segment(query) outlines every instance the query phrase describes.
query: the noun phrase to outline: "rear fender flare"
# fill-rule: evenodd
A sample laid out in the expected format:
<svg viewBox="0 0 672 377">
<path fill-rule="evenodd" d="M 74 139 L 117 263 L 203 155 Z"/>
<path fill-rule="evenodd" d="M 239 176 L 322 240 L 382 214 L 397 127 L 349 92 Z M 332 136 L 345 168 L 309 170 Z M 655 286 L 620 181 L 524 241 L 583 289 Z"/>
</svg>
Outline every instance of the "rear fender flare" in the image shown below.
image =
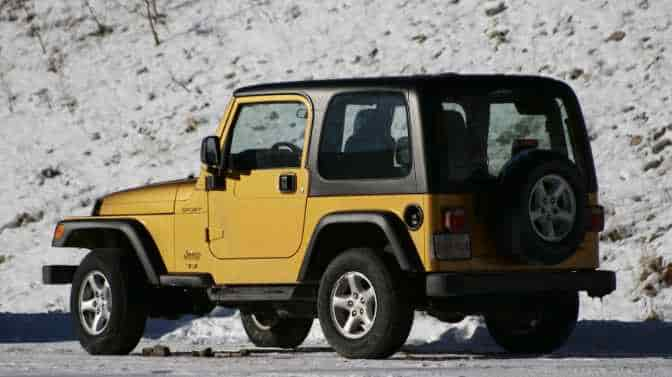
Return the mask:
<svg viewBox="0 0 672 377">
<path fill-rule="evenodd" d="M 307 280 L 310 270 L 316 265 L 319 258 L 319 253 L 316 249 L 316 245 L 323 230 L 328 227 L 335 224 L 367 224 L 377 226 L 384 234 L 389 244 L 388 252 L 392 254 L 402 271 L 409 272 L 423 272 L 424 268 L 420 259 L 416 248 L 410 236 L 407 228 L 398 216 L 389 212 L 344 212 L 342 213 L 334 213 L 324 216 L 315 227 L 305 253 L 297 281 L 301 282 Z"/>
</svg>

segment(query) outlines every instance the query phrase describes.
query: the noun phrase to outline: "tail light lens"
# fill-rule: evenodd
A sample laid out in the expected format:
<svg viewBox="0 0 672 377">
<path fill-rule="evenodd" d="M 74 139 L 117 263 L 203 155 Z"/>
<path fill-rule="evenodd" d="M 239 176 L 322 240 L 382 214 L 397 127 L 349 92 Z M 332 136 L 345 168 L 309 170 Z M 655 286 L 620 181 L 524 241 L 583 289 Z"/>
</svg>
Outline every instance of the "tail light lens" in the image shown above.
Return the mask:
<svg viewBox="0 0 672 377">
<path fill-rule="evenodd" d="M 444 226 L 447 231 L 451 233 L 467 233 L 467 222 L 466 213 L 463 208 L 452 208 L 444 211 Z"/>
<path fill-rule="evenodd" d="M 592 232 L 600 232 L 604 230 L 605 219 L 604 210 L 603 206 L 593 206 L 589 208 L 589 216 L 590 216 L 588 225 L 589 229 L 588 230 Z"/>
</svg>

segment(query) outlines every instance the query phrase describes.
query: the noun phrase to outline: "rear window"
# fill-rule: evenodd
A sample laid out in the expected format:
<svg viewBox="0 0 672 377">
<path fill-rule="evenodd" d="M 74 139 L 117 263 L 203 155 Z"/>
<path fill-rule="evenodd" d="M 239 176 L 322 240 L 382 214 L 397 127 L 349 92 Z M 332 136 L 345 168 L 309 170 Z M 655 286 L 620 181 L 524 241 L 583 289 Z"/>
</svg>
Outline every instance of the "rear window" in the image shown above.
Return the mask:
<svg viewBox="0 0 672 377">
<path fill-rule="evenodd" d="M 530 90 L 498 89 L 458 96 L 447 93 L 436 92 L 423 98 L 425 133 L 427 140 L 430 177 L 441 186 L 451 183 L 461 184 L 494 178 L 498 176 L 507 162 L 521 152 L 531 148 L 556 151 L 575 162 L 571 133 L 572 125 L 565 103 L 560 96 L 544 95 Z"/>
</svg>

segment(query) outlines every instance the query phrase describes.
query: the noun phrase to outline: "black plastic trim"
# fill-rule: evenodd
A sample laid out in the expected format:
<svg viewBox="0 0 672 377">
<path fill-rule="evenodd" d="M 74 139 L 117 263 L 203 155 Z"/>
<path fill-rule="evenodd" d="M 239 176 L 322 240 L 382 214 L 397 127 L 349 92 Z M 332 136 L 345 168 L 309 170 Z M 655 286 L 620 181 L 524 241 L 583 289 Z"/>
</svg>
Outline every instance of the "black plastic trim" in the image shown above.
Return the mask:
<svg viewBox="0 0 672 377">
<path fill-rule="evenodd" d="M 345 212 L 329 214 L 322 218 L 313 231 L 311 239 L 307 248 L 297 280 L 302 281 L 306 280 L 311 265 L 311 261 L 317 254 L 315 246 L 322 230 L 329 225 L 338 224 L 359 224 L 364 223 L 373 224 L 379 227 L 385 235 L 390 245 L 390 251 L 394 256 L 402 271 L 413 272 L 422 272 L 424 269 L 415 249 L 414 245 L 404 223 L 397 216 L 392 213 L 386 212 Z"/>
<path fill-rule="evenodd" d="M 102 206 L 103 200 L 103 198 L 97 198 L 92 209 L 91 216 L 97 216 L 100 214 L 100 210 Z"/>
<path fill-rule="evenodd" d="M 62 284 L 71 284 L 76 270 L 78 266 L 70 265 L 46 265 L 42 267 L 42 278 L 43 284 L 51 285 Z"/>
<path fill-rule="evenodd" d="M 503 273 L 431 273 L 426 276 L 426 296 L 431 297 L 450 297 L 476 295 L 530 293 L 552 291 L 587 291 L 590 297 L 602 297 L 614 291 L 616 287 L 616 279 L 614 271 L 601 271 L 592 270 L 588 271 L 540 272 L 524 272 L 520 271 Z"/>
<path fill-rule="evenodd" d="M 69 242 L 74 232 L 84 230 L 116 230 L 121 232 L 127 238 L 135 252 L 146 274 L 148 280 L 150 284 L 156 285 L 160 284 L 159 276 L 166 273 L 166 268 L 158 253 L 158 249 L 153 240 L 142 224 L 132 219 L 116 219 L 112 220 L 104 219 L 99 219 L 95 220 L 68 220 L 60 222 L 64 227 L 64 232 L 62 237 L 58 240 L 54 239 L 52 242 L 52 247 L 75 247 L 92 248 L 91 245 L 84 245 L 74 242 Z M 105 247 L 104 244 L 99 247 Z"/>
<path fill-rule="evenodd" d="M 315 300 L 317 292 L 317 285 L 313 284 L 299 284 L 297 285 L 244 285 L 222 286 L 214 287 L 208 290 L 208 297 L 214 302 L 221 304 L 236 304 L 256 302 L 278 302 L 301 301 L 311 302 Z"/>
<path fill-rule="evenodd" d="M 424 222 L 424 213 L 422 208 L 419 204 L 415 203 L 407 206 L 406 207 L 403 214 L 404 220 L 409 229 L 415 231 L 421 228 L 421 227 Z M 417 216 L 417 221 L 412 218 L 413 214 Z M 412 213 L 413 210 L 416 213 Z"/>
<path fill-rule="evenodd" d="M 211 275 L 206 273 L 200 274 L 175 274 L 161 275 L 159 278 L 160 284 L 163 286 L 190 288 L 212 288 L 215 284 Z"/>
</svg>

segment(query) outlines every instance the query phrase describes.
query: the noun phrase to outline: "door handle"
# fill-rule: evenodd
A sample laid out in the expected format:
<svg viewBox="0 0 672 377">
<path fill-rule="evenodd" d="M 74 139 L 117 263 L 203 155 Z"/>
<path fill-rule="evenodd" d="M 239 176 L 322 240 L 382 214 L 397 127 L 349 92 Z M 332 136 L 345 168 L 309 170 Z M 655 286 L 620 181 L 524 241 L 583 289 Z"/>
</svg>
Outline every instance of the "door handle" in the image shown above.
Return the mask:
<svg viewBox="0 0 672 377">
<path fill-rule="evenodd" d="M 279 176 L 278 188 L 280 192 L 285 193 L 292 193 L 296 192 L 297 186 L 297 176 L 293 173 L 286 173 Z"/>
</svg>

